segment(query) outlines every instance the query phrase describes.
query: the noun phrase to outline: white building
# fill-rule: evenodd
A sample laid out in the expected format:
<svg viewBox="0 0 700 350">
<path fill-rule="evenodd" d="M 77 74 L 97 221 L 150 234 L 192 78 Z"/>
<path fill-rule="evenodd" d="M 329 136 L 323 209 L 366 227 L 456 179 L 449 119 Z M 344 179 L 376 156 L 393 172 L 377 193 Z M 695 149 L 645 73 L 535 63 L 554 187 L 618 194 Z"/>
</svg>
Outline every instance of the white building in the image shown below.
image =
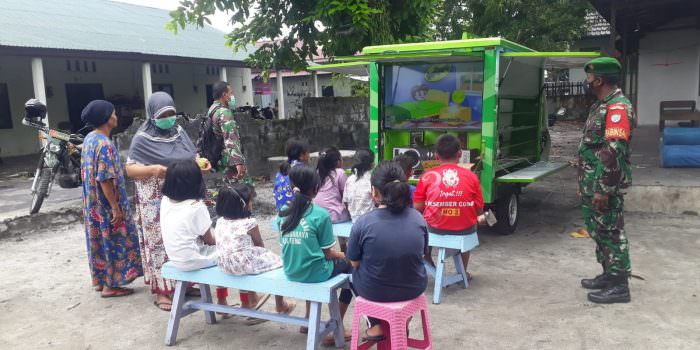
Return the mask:
<svg viewBox="0 0 700 350">
<path fill-rule="evenodd" d="M 253 104 L 253 90 L 250 69 L 243 64 L 248 52 L 234 52 L 224 45 L 224 33 L 208 26 L 200 29 L 188 28 L 175 34 L 166 30 L 164 25 L 170 20 L 169 11 L 104 0 L 71 0 L 51 1 L 29 0 L 3 0 L 0 4 L 0 156 L 5 157 L 37 153 L 39 145 L 36 131 L 22 125 L 24 102 L 33 96 L 47 103 L 49 126 L 75 130 L 81 127 L 80 112 L 89 101 L 99 98 L 112 100 L 118 108 L 118 114 L 144 115 L 145 102 L 152 92 L 162 90 L 172 94 L 179 111 L 192 114 L 205 113 L 211 100 L 211 85 L 223 79 L 231 84 L 240 105 Z"/>
<path fill-rule="evenodd" d="M 279 107 L 279 91 L 282 91 L 284 106 L 284 118 L 293 118 L 300 117 L 302 113 L 302 100 L 306 97 L 343 97 L 352 95 L 352 85 L 359 83 L 367 84 L 366 83 L 348 78 L 333 78 L 333 74 L 329 72 L 321 72 L 313 73 L 305 71 L 295 72 L 285 70 L 281 71 L 282 79 L 282 83 L 278 84 L 278 75 L 275 71 L 271 73 L 267 82 L 263 81 L 262 76 L 254 74 L 253 80 L 255 105 L 263 107 Z"/>
<path fill-rule="evenodd" d="M 589 0 L 598 12 L 615 28 L 616 48 L 624 65 L 626 79 L 624 85 L 625 91 L 636 105 L 640 125 L 659 124 L 659 105 L 661 101 L 674 100 L 693 100 L 700 106 L 700 25 L 700 0 L 644 0 L 626 1 L 604 0 Z"/>
</svg>

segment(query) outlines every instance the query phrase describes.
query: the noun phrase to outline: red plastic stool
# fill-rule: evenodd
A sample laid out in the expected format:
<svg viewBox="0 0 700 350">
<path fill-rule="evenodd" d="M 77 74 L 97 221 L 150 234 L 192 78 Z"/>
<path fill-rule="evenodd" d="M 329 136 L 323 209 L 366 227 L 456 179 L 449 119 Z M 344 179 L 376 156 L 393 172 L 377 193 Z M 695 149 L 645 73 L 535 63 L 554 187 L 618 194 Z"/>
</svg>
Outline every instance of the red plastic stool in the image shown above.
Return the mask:
<svg viewBox="0 0 700 350">
<path fill-rule="evenodd" d="M 427 305 L 425 295 L 421 294 L 420 296 L 412 300 L 400 302 L 386 303 L 382 303 L 369 301 L 361 297 L 356 298 L 354 309 L 351 350 L 365 350 L 371 348 L 376 342 L 366 342 L 359 344 L 360 338 L 359 329 L 361 316 L 367 316 L 372 317 L 382 320 L 382 326 L 385 336 L 385 340 L 377 342 L 377 350 L 401 350 L 410 348 L 421 349 L 432 349 L 432 341 L 427 311 Z M 407 331 L 407 323 L 411 317 L 420 311 L 421 315 L 423 330 L 423 340 L 414 339 L 408 338 Z"/>
</svg>

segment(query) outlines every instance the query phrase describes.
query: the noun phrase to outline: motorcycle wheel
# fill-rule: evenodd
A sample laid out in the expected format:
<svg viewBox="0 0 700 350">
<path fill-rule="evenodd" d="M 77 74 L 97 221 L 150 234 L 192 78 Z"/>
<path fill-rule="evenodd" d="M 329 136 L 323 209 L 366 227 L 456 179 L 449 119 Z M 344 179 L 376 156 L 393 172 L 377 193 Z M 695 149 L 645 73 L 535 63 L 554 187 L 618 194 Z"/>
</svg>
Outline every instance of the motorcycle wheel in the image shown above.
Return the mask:
<svg viewBox="0 0 700 350">
<path fill-rule="evenodd" d="M 32 194 L 32 199 L 30 207 L 30 214 L 34 214 L 38 213 L 48 192 L 48 188 L 50 184 L 51 180 L 51 169 L 44 168 L 40 170 L 39 178 L 39 182 L 37 191 Z"/>
</svg>

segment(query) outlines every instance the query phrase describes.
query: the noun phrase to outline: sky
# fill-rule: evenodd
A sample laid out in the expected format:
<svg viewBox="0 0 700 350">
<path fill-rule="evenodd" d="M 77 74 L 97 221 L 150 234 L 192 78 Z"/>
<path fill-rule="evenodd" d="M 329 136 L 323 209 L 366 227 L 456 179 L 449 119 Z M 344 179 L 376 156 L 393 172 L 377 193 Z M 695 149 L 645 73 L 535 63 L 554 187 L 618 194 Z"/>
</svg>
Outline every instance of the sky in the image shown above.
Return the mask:
<svg viewBox="0 0 700 350">
<path fill-rule="evenodd" d="M 163 9 L 169 10 L 173 10 L 177 8 L 179 4 L 180 0 L 112 0 L 114 1 L 127 3 Z M 225 14 L 221 12 L 217 12 L 214 16 L 210 17 L 211 23 L 212 26 L 220 30 L 228 33 L 232 30 L 232 26 L 228 22 L 230 17 Z"/>
</svg>

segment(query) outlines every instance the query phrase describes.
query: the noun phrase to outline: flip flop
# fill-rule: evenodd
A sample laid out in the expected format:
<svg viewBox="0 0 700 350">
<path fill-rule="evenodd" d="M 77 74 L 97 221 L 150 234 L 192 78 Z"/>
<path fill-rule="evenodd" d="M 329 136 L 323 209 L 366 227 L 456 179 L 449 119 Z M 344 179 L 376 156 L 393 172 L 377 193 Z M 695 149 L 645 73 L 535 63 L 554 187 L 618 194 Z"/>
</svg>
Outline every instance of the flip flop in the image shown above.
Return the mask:
<svg viewBox="0 0 700 350">
<path fill-rule="evenodd" d="M 362 338 L 362 342 L 378 342 L 382 341 L 386 339 L 385 335 L 378 335 L 372 336 L 368 335 L 367 330 L 365 330 L 365 337 Z"/>
<path fill-rule="evenodd" d="M 102 293 L 101 296 L 103 298 L 109 298 L 126 296 L 130 295 L 134 293 L 134 289 L 124 288 L 114 288 L 115 291 L 110 294 L 106 294 Z"/>
<path fill-rule="evenodd" d="M 333 332 L 324 338 L 322 342 L 322 345 L 327 346 L 331 346 L 335 345 L 335 341 Z M 351 334 L 347 333 L 343 336 L 346 342 L 351 341 Z M 347 329 L 346 332 L 348 332 Z"/>
<path fill-rule="evenodd" d="M 172 307 L 172 303 L 163 301 L 163 302 L 154 301 L 153 304 L 161 310 L 165 311 L 170 312 Z M 167 309 L 166 307 L 167 305 Z"/>
<path fill-rule="evenodd" d="M 301 326 L 299 330 L 299 333 L 304 334 L 308 334 L 308 327 L 302 326 Z"/>
<path fill-rule="evenodd" d="M 101 292 L 103 290 L 103 286 L 99 285 L 100 286 L 95 286 L 94 289 L 96 292 Z"/>
<path fill-rule="evenodd" d="M 258 301 L 257 306 L 256 304 L 255 310 L 259 310 L 269 299 L 270 298 L 270 294 L 264 294 Z"/>
<path fill-rule="evenodd" d="M 257 318 L 252 317 L 248 317 L 247 319 L 246 317 L 245 324 L 248 326 L 252 326 L 264 323 L 269 321 L 270 320 Z"/>
</svg>

